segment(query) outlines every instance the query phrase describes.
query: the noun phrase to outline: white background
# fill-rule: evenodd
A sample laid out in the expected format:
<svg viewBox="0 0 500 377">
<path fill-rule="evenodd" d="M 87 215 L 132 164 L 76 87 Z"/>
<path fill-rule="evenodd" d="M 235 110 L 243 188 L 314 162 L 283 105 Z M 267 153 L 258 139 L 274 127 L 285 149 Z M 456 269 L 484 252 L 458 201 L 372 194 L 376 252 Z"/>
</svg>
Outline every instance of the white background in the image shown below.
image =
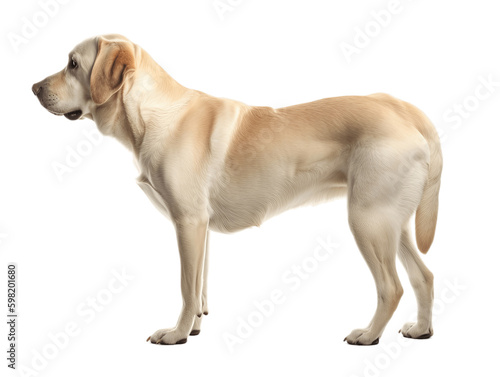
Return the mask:
<svg viewBox="0 0 500 377">
<path fill-rule="evenodd" d="M 375 14 L 388 9 L 390 1 L 292 1 L 236 0 L 221 20 L 211 1 L 67 1 L 44 20 L 37 0 L 4 3 L 0 18 L 2 26 L 0 172 L 0 214 L 1 306 L 4 313 L 7 262 L 19 264 L 19 333 L 18 362 L 42 376 L 172 375 L 265 376 L 281 375 L 356 376 L 490 375 L 496 371 L 499 347 L 498 264 L 498 162 L 500 78 L 500 27 L 496 1 L 402 0 L 384 27 L 374 25 Z M 181 84 L 215 95 L 239 100 L 254 105 L 284 106 L 331 96 L 386 92 L 419 106 L 433 120 L 442 135 L 444 159 L 439 221 L 435 241 L 424 261 L 435 274 L 435 336 L 429 340 L 404 342 L 398 330 L 416 311 L 415 298 L 403 268 L 398 269 L 406 292 L 377 347 L 352 347 L 341 341 L 354 328 L 366 326 L 375 310 L 376 296 L 372 278 L 353 240 L 346 221 L 345 199 L 316 207 L 293 210 L 267 222 L 262 227 L 230 235 L 212 234 L 209 285 L 209 316 L 204 319 L 201 334 L 181 346 L 154 346 L 145 339 L 158 329 L 175 325 L 180 308 L 179 265 L 173 226 L 156 211 L 134 181 L 137 174 L 128 151 L 113 139 L 104 138 L 60 181 L 53 170 L 53 163 L 65 163 L 69 148 L 75 149 L 86 139 L 83 132 L 96 129 L 90 120 L 73 122 L 47 113 L 31 92 L 31 85 L 65 66 L 68 52 L 84 38 L 103 33 L 121 33 L 142 46 Z M 257 310 L 254 301 L 265 301 L 278 288 L 286 298 L 245 341 L 229 349 L 223 334 L 236 334 L 239 318 L 246 319 Z M 284 272 L 311 259 L 319 238 L 340 243 L 329 259 L 318 264 L 295 292 L 281 279 Z M 104 297 L 114 269 L 135 276 L 88 324 L 76 311 L 90 297 Z M 368 28 L 373 37 L 348 60 L 340 47 L 343 42 L 353 45 L 357 33 Z M 24 23 L 36 17 L 41 25 L 16 51 L 9 38 L 21 34 Z M 80 332 L 55 350 L 50 335 L 58 334 L 73 322 Z M 455 104 L 465 105 L 468 113 L 451 119 Z M 34 356 L 46 352 L 52 359 L 44 364 Z M 7 346 L 6 335 L 1 335 L 2 355 Z M 489 80 L 497 82 L 488 89 L 481 82 Z M 8 367 L 2 356 L 2 376 Z"/>
</svg>

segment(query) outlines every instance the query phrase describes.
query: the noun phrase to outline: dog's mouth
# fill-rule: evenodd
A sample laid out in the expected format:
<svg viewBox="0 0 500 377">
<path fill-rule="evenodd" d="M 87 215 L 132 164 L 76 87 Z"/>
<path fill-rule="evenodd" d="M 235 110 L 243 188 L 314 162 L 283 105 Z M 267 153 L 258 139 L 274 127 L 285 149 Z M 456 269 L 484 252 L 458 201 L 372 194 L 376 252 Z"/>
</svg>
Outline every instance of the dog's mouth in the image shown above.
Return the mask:
<svg viewBox="0 0 500 377">
<path fill-rule="evenodd" d="M 82 115 L 83 112 L 80 110 L 75 110 L 67 113 L 63 113 L 52 111 L 54 110 L 47 109 L 50 113 L 57 116 L 61 116 L 64 115 L 67 119 L 71 120 L 75 120 L 79 119 Z"/>
<path fill-rule="evenodd" d="M 71 120 L 75 120 L 79 119 L 82 115 L 82 111 L 80 110 L 77 110 L 63 114 L 67 119 Z"/>
</svg>

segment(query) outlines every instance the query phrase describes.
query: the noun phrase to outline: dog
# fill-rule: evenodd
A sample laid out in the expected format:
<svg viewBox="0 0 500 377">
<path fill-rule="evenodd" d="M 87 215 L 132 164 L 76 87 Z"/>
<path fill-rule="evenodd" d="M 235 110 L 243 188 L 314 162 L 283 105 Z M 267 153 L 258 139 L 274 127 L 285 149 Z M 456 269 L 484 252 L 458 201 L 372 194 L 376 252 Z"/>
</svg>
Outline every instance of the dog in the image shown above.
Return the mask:
<svg viewBox="0 0 500 377">
<path fill-rule="evenodd" d="M 140 173 L 136 181 L 158 210 L 171 220 L 175 227 L 181 265 L 182 308 L 176 327 L 156 331 L 146 340 L 156 344 L 183 344 L 192 335 L 199 335 L 202 315 L 208 315 L 207 297 L 208 251 L 209 231 L 228 233 L 259 225 L 267 219 L 291 208 L 325 201 L 347 195 L 349 225 L 358 246 L 374 277 L 378 301 L 375 313 L 367 327 L 353 330 L 344 340 L 353 345 L 376 345 L 404 293 L 395 266 L 396 254 L 407 271 L 417 299 L 418 321 L 404 324 L 400 331 L 404 337 L 421 339 L 432 337 L 433 275 L 421 260 L 410 236 L 409 221 L 414 213 L 417 248 L 425 255 L 433 242 L 437 220 L 440 180 L 443 162 L 438 134 L 429 119 L 413 105 L 386 94 L 335 97 L 283 108 L 255 107 L 234 100 L 217 98 L 182 86 L 169 75 L 140 47 L 121 35 L 111 34 L 87 39 L 73 49 L 63 70 L 33 85 L 32 90 L 43 107 L 55 115 L 62 115 L 71 120 L 86 118 L 92 119 L 103 134 L 115 137 L 131 151 Z"/>
</svg>

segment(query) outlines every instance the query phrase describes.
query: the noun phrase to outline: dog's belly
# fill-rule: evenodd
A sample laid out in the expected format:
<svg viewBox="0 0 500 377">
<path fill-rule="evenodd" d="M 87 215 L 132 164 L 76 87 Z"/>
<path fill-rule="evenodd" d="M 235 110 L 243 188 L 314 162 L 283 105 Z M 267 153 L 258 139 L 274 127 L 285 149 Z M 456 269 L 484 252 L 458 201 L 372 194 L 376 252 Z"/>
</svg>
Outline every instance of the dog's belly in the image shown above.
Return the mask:
<svg viewBox="0 0 500 377">
<path fill-rule="evenodd" d="M 241 201 L 232 203 L 215 203 L 211 201 L 213 210 L 209 224 L 209 229 L 215 231 L 223 233 L 231 233 L 255 226 L 260 226 L 264 221 L 289 209 L 309 204 L 313 205 L 330 200 L 336 197 L 344 196 L 347 190 L 345 185 L 336 187 L 334 186 L 320 190 L 315 195 L 305 196 L 285 206 L 276 206 L 276 203 L 272 203 L 260 202 L 258 206 L 249 207 L 245 204 L 246 200 L 242 199 Z M 253 202 L 257 198 L 252 198 Z"/>
<path fill-rule="evenodd" d="M 256 170 L 253 173 L 229 176 L 210 191 L 209 201 L 210 209 L 210 218 L 209 229 L 220 232 L 225 233 L 235 232 L 253 226 L 260 226 L 264 221 L 289 209 L 308 204 L 317 204 L 346 194 L 346 183 L 342 173 L 323 170 L 319 169 L 315 170 L 290 173 L 278 166 L 278 169 L 265 170 L 258 175 Z"/>
</svg>

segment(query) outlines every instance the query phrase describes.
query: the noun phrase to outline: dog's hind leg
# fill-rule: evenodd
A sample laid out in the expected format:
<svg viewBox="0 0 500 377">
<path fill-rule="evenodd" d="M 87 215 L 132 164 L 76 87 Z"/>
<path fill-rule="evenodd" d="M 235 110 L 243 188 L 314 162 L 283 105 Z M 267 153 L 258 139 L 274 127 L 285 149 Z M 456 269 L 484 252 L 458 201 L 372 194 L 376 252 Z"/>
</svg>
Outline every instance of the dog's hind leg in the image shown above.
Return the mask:
<svg viewBox="0 0 500 377">
<path fill-rule="evenodd" d="M 409 236 L 408 229 L 403 229 L 400 241 L 400 246 L 398 252 L 398 256 L 409 276 L 410 281 L 416 296 L 418 305 L 418 313 L 417 322 L 409 322 L 404 325 L 400 331 L 405 337 L 421 339 L 431 337 L 433 333 L 432 324 L 433 288 L 433 275 L 429 269 L 425 266 Z"/>
<path fill-rule="evenodd" d="M 350 204 L 349 211 L 349 223 L 358 246 L 373 275 L 375 281 L 378 301 L 375 313 L 369 325 L 365 328 L 353 330 L 345 339 L 349 344 L 360 345 L 368 345 L 377 344 L 384 329 L 395 310 L 403 293 L 402 287 L 397 274 L 395 263 L 396 252 L 399 239 L 398 227 L 391 221 L 390 214 L 385 208 L 376 206 L 369 209 L 360 207 L 355 204 Z"/>
<path fill-rule="evenodd" d="M 359 148 L 353 153 L 348 180 L 348 196 L 349 224 L 358 246 L 371 271 L 375 281 L 378 301 L 376 310 L 372 320 L 366 328 L 354 330 L 345 339 L 350 344 L 368 345 L 377 343 L 385 327 L 397 307 L 403 291 L 396 269 L 395 261 L 398 250 L 405 255 L 408 266 L 419 265 L 408 250 L 407 234 L 401 235 L 403 227 L 415 211 L 420 201 L 427 175 L 428 148 L 417 141 L 410 140 L 406 143 L 379 145 Z M 428 297 L 421 293 L 422 305 L 428 305 Z M 416 281 L 420 276 L 413 274 L 413 282 L 419 289 L 423 290 Z M 402 250 L 400 244 L 405 245 Z"/>
</svg>

